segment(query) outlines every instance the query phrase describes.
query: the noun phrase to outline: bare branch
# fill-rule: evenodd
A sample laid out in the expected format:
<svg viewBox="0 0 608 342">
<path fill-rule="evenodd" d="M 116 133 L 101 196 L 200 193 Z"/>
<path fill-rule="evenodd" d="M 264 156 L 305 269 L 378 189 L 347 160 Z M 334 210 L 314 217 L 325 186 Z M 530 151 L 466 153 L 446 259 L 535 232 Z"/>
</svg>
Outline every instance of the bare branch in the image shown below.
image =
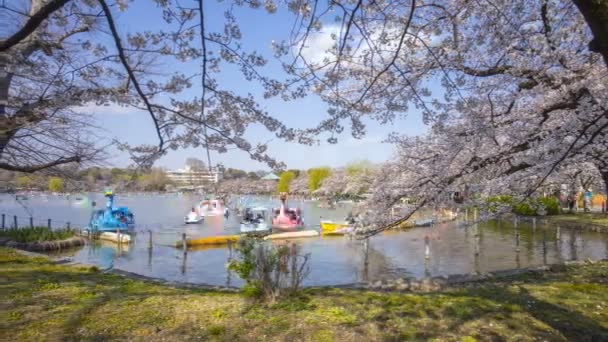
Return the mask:
<svg viewBox="0 0 608 342">
<path fill-rule="evenodd" d="M 5 40 L 0 42 L 0 52 L 6 51 L 26 38 L 36 30 L 44 20 L 45 20 L 53 13 L 58 10 L 71 0 L 52 0 L 48 2 L 34 14 L 30 16 L 28 20 L 22 28 L 10 37 Z"/>
<path fill-rule="evenodd" d="M 0 162 L 0 169 L 11 171 L 14 171 L 28 173 L 33 173 L 45 169 L 51 168 L 59 165 L 71 163 L 76 162 L 81 162 L 82 158 L 81 156 L 73 156 L 75 157 L 64 158 L 60 158 L 48 163 L 30 166 L 24 166 L 12 165 L 4 162 Z"/>
<path fill-rule="evenodd" d="M 154 123 L 159 141 L 158 150 L 162 152 L 164 144 L 164 139 L 159 127 L 159 122 L 146 95 L 144 94 L 134 73 L 130 66 L 126 56 L 125 55 L 121 40 L 116 28 L 111 11 L 105 0 L 99 0 L 99 2 L 107 19 L 121 62 L 128 74 L 130 80 L 133 84 L 139 96 L 144 103 Z"/>
</svg>

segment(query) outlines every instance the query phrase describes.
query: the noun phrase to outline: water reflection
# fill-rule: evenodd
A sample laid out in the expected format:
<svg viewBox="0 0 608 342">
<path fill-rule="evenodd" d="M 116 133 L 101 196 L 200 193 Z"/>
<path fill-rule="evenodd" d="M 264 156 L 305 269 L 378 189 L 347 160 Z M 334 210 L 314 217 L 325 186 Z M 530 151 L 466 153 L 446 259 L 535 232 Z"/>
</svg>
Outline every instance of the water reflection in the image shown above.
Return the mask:
<svg viewBox="0 0 608 342">
<path fill-rule="evenodd" d="M 565 227 L 551 226 L 543 220 L 536 222 L 495 221 L 470 225 L 442 224 L 427 228 L 416 228 L 405 231 L 388 232 L 361 242 L 344 237 L 300 239 L 304 253 L 311 253 L 310 265 L 311 271 L 304 285 L 332 285 L 408 276 L 418 277 L 492 271 L 561 262 L 567 260 L 600 259 L 608 256 L 608 234 L 573 230 Z M 209 218 L 201 225 L 182 225 L 184 213 L 197 198 L 185 196 L 145 196 L 119 199 L 136 212 L 138 225 L 132 244 L 119 246 L 109 242 L 96 242 L 68 253 L 75 261 L 96 264 L 101 268 L 115 268 L 148 276 L 186 282 L 239 286 L 243 281 L 225 268 L 234 255 L 232 250 L 225 247 L 209 247 L 183 250 L 172 247 L 185 234 L 189 237 L 232 234 L 238 231 L 238 218 L 233 214 L 226 220 L 221 216 Z M 91 211 L 84 204 L 74 205 L 64 199 L 47 201 L 32 199 L 35 216 L 51 217 L 56 221 L 86 222 Z M 319 208 L 315 202 L 303 202 L 304 220 L 310 225 L 318 224 L 318 217 L 337 220 L 342 219 L 350 209 L 346 206 L 333 210 Z M 11 206 L 9 200 L 3 199 L 3 210 L 22 210 Z M 259 203 L 269 206 L 277 205 L 265 199 L 258 199 Z"/>
</svg>

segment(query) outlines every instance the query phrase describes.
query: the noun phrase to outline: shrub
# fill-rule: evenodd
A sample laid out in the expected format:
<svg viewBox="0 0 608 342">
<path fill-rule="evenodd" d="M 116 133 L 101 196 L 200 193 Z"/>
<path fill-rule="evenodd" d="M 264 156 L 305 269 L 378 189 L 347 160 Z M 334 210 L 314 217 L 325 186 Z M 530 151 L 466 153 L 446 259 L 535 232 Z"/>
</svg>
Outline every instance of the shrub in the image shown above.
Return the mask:
<svg viewBox="0 0 608 342">
<path fill-rule="evenodd" d="M 0 231 L 0 236 L 7 237 L 14 241 L 22 243 L 26 243 L 40 241 L 50 241 L 63 240 L 75 236 L 75 231 L 71 229 L 61 229 L 53 230 L 43 226 L 41 227 L 15 228 Z"/>
<path fill-rule="evenodd" d="M 487 199 L 488 209 L 490 212 L 494 213 L 498 211 L 500 207 L 508 206 L 512 206 L 514 201 L 512 197 L 508 195 L 498 195 L 496 196 L 492 196 Z"/>
<path fill-rule="evenodd" d="M 520 203 L 518 200 L 508 195 L 498 195 L 487 198 L 488 210 L 493 213 L 497 212 L 500 207 L 505 207 L 510 206 L 513 213 L 524 216 L 536 216 L 541 208 L 544 208 L 547 215 L 556 215 L 560 213 L 560 207 L 559 202 L 555 197 L 533 198 L 527 199 Z"/>
<path fill-rule="evenodd" d="M 296 293 L 309 272 L 308 262 L 310 254 L 302 255 L 299 246 L 294 243 L 288 244 L 274 245 L 255 237 L 245 237 L 240 239 L 237 245 L 237 258 L 229 263 L 228 268 L 233 271 L 246 282 L 242 292 L 248 296 L 273 302 L 282 297 Z"/>
<path fill-rule="evenodd" d="M 526 201 L 514 205 L 513 208 L 513 213 L 520 215 L 527 216 L 535 216 L 537 213 L 535 202 L 536 201 L 526 200 Z"/>
<path fill-rule="evenodd" d="M 540 205 L 544 206 L 546 211 L 547 215 L 558 215 L 561 211 L 560 204 L 558 199 L 554 197 L 547 197 L 543 198 L 540 198 L 538 201 Z"/>
</svg>

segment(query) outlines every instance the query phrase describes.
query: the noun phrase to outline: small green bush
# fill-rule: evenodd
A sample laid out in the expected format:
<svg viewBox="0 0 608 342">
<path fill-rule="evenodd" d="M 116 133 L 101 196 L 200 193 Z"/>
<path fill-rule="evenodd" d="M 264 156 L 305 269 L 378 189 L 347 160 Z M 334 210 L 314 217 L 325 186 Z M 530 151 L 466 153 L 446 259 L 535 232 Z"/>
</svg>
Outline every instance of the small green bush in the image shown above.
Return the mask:
<svg viewBox="0 0 608 342">
<path fill-rule="evenodd" d="M 488 206 L 488 210 L 493 213 L 497 211 L 500 206 L 512 206 L 514 202 L 512 196 L 506 195 L 498 195 L 494 196 L 488 197 L 487 202 Z"/>
<path fill-rule="evenodd" d="M 492 196 L 487 199 L 488 209 L 491 212 L 496 212 L 500 206 L 512 206 L 512 212 L 518 215 L 527 216 L 534 216 L 538 215 L 538 210 L 542 207 L 544 207 L 547 215 L 556 215 L 560 213 L 560 205 L 558 199 L 554 197 L 534 198 L 527 199 L 520 203 L 519 201 L 508 195 L 499 195 L 495 196 Z"/>
<path fill-rule="evenodd" d="M 561 208 L 560 209 L 560 204 L 558 199 L 554 197 L 544 197 L 546 198 L 541 198 L 538 200 L 540 204 L 544 206 L 547 213 L 547 215 L 556 215 L 560 214 Z"/>
<path fill-rule="evenodd" d="M 0 236 L 9 238 L 14 241 L 22 243 L 49 241 L 63 240 L 75 236 L 75 230 L 69 229 L 61 229 L 53 230 L 43 226 L 42 227 L 38 226 L 39 227 L 17 228 L 12 228 L 5 230 L 0 230 Z"/>
<path fill-rule="evenodd" d="M 517 204 L 513 206 L 513 213 L 518 214 L 516 215 L 531 216 L 536 216 L 537 214 L 536 206 L 533 200 L 527 200 L 525 201 Z"/>
<path fill-rule="evenodd" d="M 242 290 L 246 296 L 273 302 L 278 299 L 296 294 L 300 287 L 302 282 L 309 272 L 308 262 L 310 254 L 302 255 L 298 246 L 294 242 L 290 245 L 284 244 L 275 245 L 254 237 L 245 237 L 238 240 L 236 258 L 230 261 L 228 269 L 233 271 L 246 282 Z"/>
</svg>

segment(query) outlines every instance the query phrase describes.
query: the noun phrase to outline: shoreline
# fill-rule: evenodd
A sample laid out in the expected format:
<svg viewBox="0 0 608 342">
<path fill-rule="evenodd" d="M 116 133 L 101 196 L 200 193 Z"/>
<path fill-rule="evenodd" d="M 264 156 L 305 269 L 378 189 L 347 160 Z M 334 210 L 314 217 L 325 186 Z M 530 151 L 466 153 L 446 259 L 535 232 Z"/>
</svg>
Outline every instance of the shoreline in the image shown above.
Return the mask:
<svg viewBox="0 0 608 342">
<path fill-rule="evenodd" d="M 334 288 L 306 288 L 291 297 L 272 303 L 255 302 L 242 293 L 219 291 L 213 289 L 178 287 L 174 284 L 162 284 L 99 271 L 96 267 L 74 264 L 52 262 L 36 253 L 20 252 L 7 248 L 0 248 L 0 285 L 3 295 L 0 311 L 0 340 L 20 341 L 45 340 L 142 340 L 279 341 L 401 341 L 405 340 L 480 341 L 499 340 L 602 341 L 608 338 L 608 262 L 572 264 L 554 268 L 541 273 L 506 274 L 500 279 L 490 279 L 423 293 Z"/>
<path fill-rule="evenodd" d="M 302 290 L 327 290 L 336 289 L 404 293 L 423 293 L 436 292 L 490 282 L 505 280 L 515 277 L 526 275 L 541 275 L 545 273 L 558 272 L 566 267 L 592 265 L 599 263 L 608 263 L 608 258 L 594 260 L 570 260 L 559 263 L 532 266 L 521 268 L 499 270 L 480 273 L 466 273 L 417 278 L 394 278 L 363 282 L 329 285 L 317 285 L 303 286 Z M 208 290 L 235 293 L 240 291 L 241 287 L 177 281 L 154 277 L 114 268 L 99 271 L 103 273 L 118 275 L 126 279 L 148 282 L 154 284 L 178 288 Z M 27 251 L 7 246 L 19 254 L 32 258 L 43 258 L 53 264 L 81 268 L 91 268 L 98 269 L 98 265 L 75 262 L 68 258 L 54 258 L 45 254 L 32 251 Z"/>
</svg>

